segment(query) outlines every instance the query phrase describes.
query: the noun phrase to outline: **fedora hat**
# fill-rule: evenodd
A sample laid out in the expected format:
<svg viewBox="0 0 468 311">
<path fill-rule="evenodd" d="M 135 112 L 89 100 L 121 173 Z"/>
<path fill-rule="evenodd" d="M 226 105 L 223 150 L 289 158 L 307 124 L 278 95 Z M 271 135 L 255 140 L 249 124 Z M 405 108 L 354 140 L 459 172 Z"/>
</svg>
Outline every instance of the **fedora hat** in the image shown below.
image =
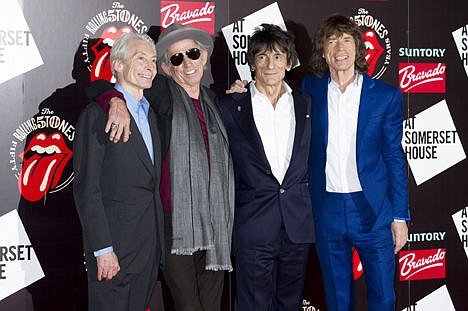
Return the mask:
<svg viewBox="0 0 468 311">
<path fill-rule="evenodd" d="M 186 39 L 192 39 L 197 41 L 208 47 L 208 57 L 210 56 L 213 50 L 213 41 L 211 36 L 205 31 L 198 28 L 190 27 L 181 24 L 177 24 L 173 23 L 164 30 L 163 30 L 159 36 L 156 46 L 157 55 L 163 55 L 172 44 L 179 41 Z"/>
</svg>

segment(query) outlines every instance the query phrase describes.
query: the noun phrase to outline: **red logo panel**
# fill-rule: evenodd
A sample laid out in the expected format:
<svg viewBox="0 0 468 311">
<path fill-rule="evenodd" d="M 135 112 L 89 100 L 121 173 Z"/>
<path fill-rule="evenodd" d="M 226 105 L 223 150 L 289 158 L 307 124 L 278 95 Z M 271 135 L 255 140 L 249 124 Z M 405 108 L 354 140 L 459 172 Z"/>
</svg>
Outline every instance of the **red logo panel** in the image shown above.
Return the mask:
<svg viewBox="0 0 468 311">
<path fill-rule="evenodd" d="M 362 275 L 364 271 L 363 270 L 362 263 L 360 259 L 359 255 L 357 251 L 353 246 L 352 249 L 352 256 L 353 270 L 353 274 L 354 280 L 355 280 L 359 279 Z"/>
<path fill-rule="evenodd" d="M 446 63 L 399 63 L 399 86 L 402 91 L 408 93 L 445 93 L 446 87 Z"/>
<path fill-rule="evenodd" d="M 446 249 L 429 249 L 427 250 L 401 251 L 399 257 L 399 261 L 400 281 L 431 279 L 446 278 L 446 262 L 445 258 L 446 253 Z"/>
<path fill-rule="evenodd" d="M 119 29 L 114 26 L 109 26 L 103 31 L 98 40 L 91 48 L 95 55 L 95 59 L 93 63 L 91 68 L 90 77 L 92 82 L 100 79 L 104 79 L 112 82 L 111 80 L 113 76 L 111 68 L 110 59 L 110 51 L 115 41 L 121 34 L 133 32 L 133 29 L 129 26 L 125 26 Z"/>
<path fill-rule="evenodd" d="M 161 28 L 164 29 L 173 23 L 182 24 L 187 26 L 199 28 L 206 31 L 210 34 L 214 34 L 215 8 L 215 2 L 193 2 L 171 1 L 161 1 L 161 12 L 160 16 Z"/>
<path fill-rule="evenodd" d="M 26 200 L 34 202 L 40 200 L 52 189 L 57 186 L 68 163 L 71 159 L 73 153 L 67 146 L 63 136 L 60 132 L 54 132 L 49 135 L 45 133 L 41 132 L 33 137 L 30 142 L 25 148 L 24 152 L 18 156 L 23 160 L 23 166 L 18 181 L 18 185 L 20 193 Z"/>
<path fill-rule="evenodd" d="M 379 42 L 378 38 L 379 38 L 375 31 L 371 29 L 366 31 L 363 35 L 365 43 L 366 49 L 365 58 L 368 65 L 368 70 L 367 72 L 371 77 L 374 72 L 378 61 L 385 50 L 384 49 Z"/>
</svg>

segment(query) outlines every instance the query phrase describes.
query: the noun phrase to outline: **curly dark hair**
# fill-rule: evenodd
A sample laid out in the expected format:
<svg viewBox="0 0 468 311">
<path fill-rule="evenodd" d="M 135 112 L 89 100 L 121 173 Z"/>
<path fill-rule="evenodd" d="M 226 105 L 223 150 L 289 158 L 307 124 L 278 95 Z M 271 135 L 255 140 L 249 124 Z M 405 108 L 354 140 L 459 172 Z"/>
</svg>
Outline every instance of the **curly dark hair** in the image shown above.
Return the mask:
<svg viewBox="0 0 468 311">
<path fill-rule="evenodd" d="M 266 51 L 273 51 L 278 48 L 286 54 L 287 62 L 292 65 L 296 64 L 298 60 L 298 56 L 295 47 L 294 40 L 294 36 L 290 33 L 273 24 L 261 24 L 260 28 L 256 29 L 251 38 L 250 36 L 247 53 L 247 60 L 250 67 L 255 64 L 255 54 Z"/>
<path fill-rule="evenodd" d="M 324 18 L 320 23 L 314 35 L 313 40 L 312 55 L 310 61 L 310 66 L 314 74 L 318 76 L 322 76 L 329 71 L 328 65 L 323 57 L 324 53 L 324 44 L 329 37 L 334 35 L 340 37 L 345 33 L 351 35 L 354 39 L 356 48 L 355 67 L 359 73 L 363 73 L 367 72 L 368 68 L 365 58 L 366 49 L 363 36 L 361 31 L 357 24 L 353 20 L 346 16 L 341 14 L 333 14 Z"/>
</svg>

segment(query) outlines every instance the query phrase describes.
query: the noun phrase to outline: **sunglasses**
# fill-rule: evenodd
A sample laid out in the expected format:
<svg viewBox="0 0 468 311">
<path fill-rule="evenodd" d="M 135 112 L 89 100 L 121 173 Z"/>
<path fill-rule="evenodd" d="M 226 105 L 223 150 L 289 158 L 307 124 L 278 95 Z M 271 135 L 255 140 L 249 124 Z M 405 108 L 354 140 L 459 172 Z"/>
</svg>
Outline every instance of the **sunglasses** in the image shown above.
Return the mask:
<svg viewBox="0 0 468 311">
<path fill-rule="evenodd" d="M 182 53 L 176 53 L 170 57 L 170 61 L 173 66 L 177 66 L 181 65 L 184 59 L 184 54 Z M 185 53 L 189 59 L 194 60 L 196 60 L 200 58 L 201 53 L 200 49 L 196 48 L 192 48 L 188 50 Z"/>
</svg>

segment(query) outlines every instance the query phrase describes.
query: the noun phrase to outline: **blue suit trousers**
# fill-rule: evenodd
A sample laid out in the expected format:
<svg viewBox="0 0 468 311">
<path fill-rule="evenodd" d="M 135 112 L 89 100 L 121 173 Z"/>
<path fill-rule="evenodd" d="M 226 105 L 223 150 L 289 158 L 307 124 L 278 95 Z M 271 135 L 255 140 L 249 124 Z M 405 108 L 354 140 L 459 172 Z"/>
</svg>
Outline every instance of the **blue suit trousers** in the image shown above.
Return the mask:
<svg viewBox="0 0 468 311">
<path fill-rule="evenodd" d="M 354 311 L 353 290 L 352 249 L 353 245 L 358 252 L 363 266 L 367 292 L 367 302 L 368 310 L 389 311 L 394 311 L 395 298 L 393 284 L 395 268 L 394 246 L 391 228 L 392 217 L 390 206 L 384 206 L 380 215 L 375 215 L 362 191 L 352 193 L 327 193 L 321 211 L 320 215 L 316 215 L 316 232 L 317 240 L 316 247 L 322 271 L 328 310 L 333 311 Z"/>
</svg>

